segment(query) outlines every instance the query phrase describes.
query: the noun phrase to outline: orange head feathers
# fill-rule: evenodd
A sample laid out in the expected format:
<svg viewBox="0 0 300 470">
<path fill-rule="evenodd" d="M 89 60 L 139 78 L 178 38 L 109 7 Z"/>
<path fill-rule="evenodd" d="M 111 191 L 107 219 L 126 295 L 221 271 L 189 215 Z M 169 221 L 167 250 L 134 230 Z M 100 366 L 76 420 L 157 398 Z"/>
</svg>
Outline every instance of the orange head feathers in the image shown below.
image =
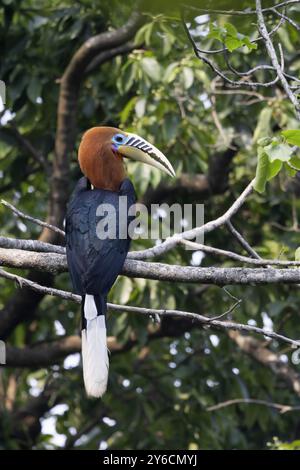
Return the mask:
<svg viewBox="0 0 300 470">
<path fill-rule="evenodd" d="M 172 166 L 164 154 L 151 144 L 144 139 L 134 134 L 128 133 L 112 127 L 95 127 L 88 130 L 83 136 L 79 147 L 78 156 L 80 168 L 84 174 L 95 188 L 117 191 L 125 177 L 125 171 L 123 163 L 123 157 L 125 157 L 145 163 L 160 169 L 171 176 L 175 176 L 175 172 Z"/>
<path fill-rule="evenodd" d="M 80 167 L 83 173 L 95 188 L 117 191 L 125 177 L 125 171 L 122 159 L 122 155 L 113 150 L 112 137 L 119 132 L 119 130 L 111 127 L 95 127 L 88 130 L 83 136 L 80 146 L 79 145 L 78 158 Z"/>
</svg>

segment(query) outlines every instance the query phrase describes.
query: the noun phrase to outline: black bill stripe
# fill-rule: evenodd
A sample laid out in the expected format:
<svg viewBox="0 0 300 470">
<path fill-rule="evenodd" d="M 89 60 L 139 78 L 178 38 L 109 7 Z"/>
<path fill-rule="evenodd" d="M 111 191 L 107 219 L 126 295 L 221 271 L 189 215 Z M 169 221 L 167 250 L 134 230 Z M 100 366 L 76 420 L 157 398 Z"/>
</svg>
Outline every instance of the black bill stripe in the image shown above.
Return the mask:
<svg viewBox="0 0 300 470">
<path fill-rule="evenodd" d="M 135 137 L 130 137 L 130 139 L 128 141 L 128 143 L 127 141 L 125 145 L 133 145 L 131 144 L 135 141 Z"/>
<path fill-rule="evenodd" d="M 160 158 L 160 156 L 156 154 L 154 149 L 147 143 L 142 140 L 135 137 L 131 137 L 125 145 L 138 148 L 149 155 L 150 156 L 155 160 L 165 167 L 168 171 L 172 173 L 172 172 L 168 165 L 164 160 Z"/>
</svg>

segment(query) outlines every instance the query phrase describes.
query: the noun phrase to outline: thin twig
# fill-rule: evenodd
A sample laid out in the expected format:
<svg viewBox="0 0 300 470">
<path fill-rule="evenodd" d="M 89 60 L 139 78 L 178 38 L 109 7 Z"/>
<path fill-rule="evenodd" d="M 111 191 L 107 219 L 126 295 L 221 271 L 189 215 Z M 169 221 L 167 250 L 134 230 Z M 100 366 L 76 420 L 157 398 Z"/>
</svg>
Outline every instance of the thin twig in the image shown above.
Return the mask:
<svg viewBox="0 0 300 470">
<path fill-rule="evenodd" d="M 210 322 L 216 320 L 218 320 L 224 317 L 229 315 L 231 313 L 242 303 L 242 299 L 238 299 L 228 310 L 219 315 L 211 317 L 210 320 Z"/>
<path fill-rule="evenodd" d="M 205 54 L 217 54 L 227 52 L 230 50 L 226 47 L 221 48 L 213 50 L 207 50 L 203 49 L 198 46 L 197 47 L 199 52 Z M 283 25 L 284 21 L 282 18 L 273 28 L 270 32 L 269 35 L 271 36 L 275 34 L 282 25 Z M 258 36 L 260 37 L 254 39 L 249 42 L 253 44 L 260 42 L 263 39 L 262 36 Z"/>
<path fill-rule="evenodd" d="M 262 8 L 261 4 L 261 0 L 256 0 L 256 6 L 258 25 L 259 30 L 264 39 L 267 51 L 273 65 L 276 70 L 277 75 L 288 97 L 295 108 L 296 114 L 300 121 L 300 109 L 298 101 L 287 81 L 284 75 L 283 71 L 283 67 L 279 63 L 275 49 L 273 44 L 270 38 L 265 22 Z"/>
<path fill-rule="evenodd" d="M 224 256 L 235 260 L 244 263 L 260 266 L 274 265 L 275 266 L 300 266 L 300 261 L 291 261 L 287 260 L 287 261 L 275 259 L 266 259 L 258 258 L 254 259 L 249 257 L 243 256 L 233 252 L 220 249 L 201 244 L 197 243 L 187 240 L 180 240 L 180 244 L 193 248 L 196 250 L 200 250 L 206 253 L 219 256 Z"/>
<path fill-rule="evenodd" d="M 282 13 L 277 11 L 275 6 L 272 10 L 274 13 L 282 19 L 288 22 L 299 32 L 300 32 L 300 26 L 289 17 Z"/>
<path fill-rule="evenodd" d="M 183 6 L 189 9 L 201 12 L 208 14 L 214 13 L 219 14 L 229 15 L 229 16 L 233 15 L 242 16 L 247 15 L 253 15 L 257 14 L 255 9 L 247 8 L 244 10 L 230 10 L 214 9 L 210 9 L 193 6 L 185 4 Z M 261 10 L 264 12 L 273 12 L 274 8 L 280 8 L 288 6 L 288 5 L 300 3 L 300 0 L 287 0 L 271 7 L 268 7 Z"/>
<path fill-rule="evenodd" d="M 226 221 L 226 225 L 228 228 L 230 232 L 236 239 L 249 255 L 258 260 L 261 259 L 261 258 L 245 239 L 235 228 L 232 223 L 230 219 Z"/>
<path fill-rule="evenodd" d="M 192 321 L 208 327 L 212 326 L 218 329 L 233 330 L 250 332 L 265 336 L 283 342 L 290 344 L 295 347 L 300 347 L 300 340 L 295 340 L 265 329 L 254 326 L 246 325 L 234 322 L 216 320 L 196 313 L 177 310 L 172 310 L 156 309 L 121 305 L 108 303 L 108 307 L 110 310 L 135 313 L 147 316 L 162 316 L 186 318 Z M 77 303 L 81 303 L 81 296 L 72 293 L 60 290 L 43 286 L 40 285 L 23 277 L 9 273 L 0 268 L 0 277 L 15 281 L 21 287 L 25 286 L 37 291 L 43 292 L 43 293 L 73 301 Z"/>
<path fill-rule="evenodd" d="M 246 398 L 235 398 L 237 399 L 228 400 L 206 408 L 206 411 L 216 411 L 226 407 L 238 404 L 252 404 L 261 405 L 277 409 L 282 414 L 292 411 L 300 411 L 300 406 L 296 406 L 280 404 L 258 399 Z"/>
<path fill-rule="evenodd" d="M 38 225 L 49 229 L 57 233 L 58 233 L 64 237 L 65 236 L 65 232 L 57 227 L 42 221 L 38 219 L 24 213 L 11 204 L 6 201 L 2 199 L 0 200 L 1 204 L 2 204 L 10 209 L 17 215 L 22 218 L 30 221 Z"/>
</svg>

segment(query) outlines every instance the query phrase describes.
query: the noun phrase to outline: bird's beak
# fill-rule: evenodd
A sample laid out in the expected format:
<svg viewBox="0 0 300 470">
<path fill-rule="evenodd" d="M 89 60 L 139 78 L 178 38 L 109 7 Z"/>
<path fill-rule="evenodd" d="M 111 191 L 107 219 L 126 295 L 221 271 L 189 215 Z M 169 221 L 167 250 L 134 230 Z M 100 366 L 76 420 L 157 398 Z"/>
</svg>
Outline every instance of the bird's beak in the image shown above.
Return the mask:
<svg viewBox="0 0 300 470">
<path fill-rule="evenodd" d="M 157 168 L 166 173 L 172 177 L 176 176 L 173 168 L 171 164 L 164 154 L 154 146 L 148 142 L 144 139 L 135 134 L 130 133 L 126 133 L 127 140 L 122 143 L 118 148 L 118 152 L 124 156 L 133 160 L 139 161 L 147 164 Z"/>
</svg>

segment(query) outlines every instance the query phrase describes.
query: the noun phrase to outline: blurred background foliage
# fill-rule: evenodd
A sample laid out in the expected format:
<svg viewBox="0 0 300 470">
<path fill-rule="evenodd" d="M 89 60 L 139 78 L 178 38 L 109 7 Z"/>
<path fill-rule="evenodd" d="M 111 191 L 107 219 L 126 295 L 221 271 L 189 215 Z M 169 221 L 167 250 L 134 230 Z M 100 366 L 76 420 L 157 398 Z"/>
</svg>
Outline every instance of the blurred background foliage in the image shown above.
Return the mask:
<svg viewBox="0 0 300 470">
<path fill-rule="evenodd" d="M 87 400 L 83 387 L 79 354 L 68 357 L 61 363 L 46 368 L 1 370 L 2 389 L 7 390 L 12 375 L 18 383 L 13 408 L 20 409 L 31 396 L 37 396 L 48 380 L 55 380 L 63 397 L 41 419 L 42 431 L 34 443 L 20 442 L 9 434 L 10 410 L 2 400 L 0 447 L 16 449 L 28 445 L 38 449 L 63 447 L 80 431 L 86 429 L 78 439 L 75 448 L 92 449 L 96 448 L 123 449 L 245 449 L 266 448 L 276 435 L 283 443 L 299 439 L 300 428 L 299 411 L 281 414 L 275 409 L 253 404 L 241 404 L 209 412 L 206 407 L 234 398 L 252 398 L 293 405 L 299 404 L 299 397 L 270 369 L 264 367 L 240 349 L 225 332 L 199 328 L 192 324 L 171 321 L 158 325 L 145 318 L 132 315 L 111 313 L 109 317 L 109 332 L 122 344 L 135 337 L 137 341 L 134 346 L 112 357 L 108 392 L 101 401 Z M 70 189 L 80 176 L 75 151 L 85 129 L 97 125 L 112 125 L 141 135 L 163 150 L 174 166 L 177 174 L 206 175 L 211 185 L 203 195 L 174 186 L 155 170 L 139 164 L 128 164 L 128 172 L 135 185 L 139 199 L 144 201 L 161 185 L 172 186 L 167 197 L 168 202 L 205 203 L 205 220 L 221 214 L 255 175 L 257 139 L 290 128 L 299 128 L 292 109 L 280 87 L 239 90 L 225 88 L 210 69 L 196 58 L 181 24 L 179 2 L 146 2 L 141 4 L 147 18 L 135 37 L 137 48 L 126 56 L 113 59 L 87 77 L 81 90 L 78 112 L 77 145 L 71 156 Z M 84 41 L 93 35 L 124 24 L 137 3 L 133 1 L 103 0 L 58 1 L 2 0 L 0 7 L 1 78 L 7 86 L 7 104 L 1 116 L 0 141 L 0 196 L 15 204 L 22 210 L 44 220 L 46 216 L 49 181 L 44 169 L 19 143 L 13 131 L 14 126 L 49 162 L 53 161 L 59 81 L 72 55 Z M 269 258 L 282 256 L 292 260 L 299 243 L 297 216 L 300 208 L 298 179 L 292 180 L 289 174 L 281 172 L 263 194 L 255 194 L 235 219 L 236 225 L 260 255 Z M 222 288 L 165 283 L 120 277 L 110 294 L 110 301 L 147 307 L 189 310 L 214 316 L 223 312 L 231 305 L 231 299 Z M 296 338 L 300 336 L 299 315 L 300 299 L 298 286 L 229 286 L 230 292 L 244 301 L 233 314 L 234 321 L 269 326 L 273 323 L 276 331 Z M 32 321 L 19 324 L 9 338 L 9 344 L 21 347 L 79 332 L 79 308 L 72 303 L 48 297 L 41 302 L 37 317 Z M 186 8 L 186 21 L 203 49 L 219 48 L 221 44 L 216 37 L 208 37 L 212 21 L 219 27 L 229 22 L 250 39 L 257 37 L 255 18 L 205 14 Z M 0 211 L 1 235 L 22 238 L 37 238 L 39 227 L 21 221 L 2 207 Z M 278 31 L 276 38 L 283 44 L 286 61 L 295 75 L 300 74 L 299 35 L 287 24 Z M 259 46 L 255 51 L 241 46 L 229 56 L 233 66 L 242 71 L 266 61 L 266 51 Z M 171 263 L 233 266 L 233 262 L 194 255 L 184 250 L 175 250 L 164 258 Z M 298 372 L 300 359 L 291 348 L 273 341 L 268 347 Z M 223 229 L 208 236 L 206 242 L 225 249 L 240 250 L 231 236 Z M 254 2 L 223 1 L 188 2 L 200 8 L 245 8 Z M 3 307 L 13 293 L 16 286 L 2 279 L 0 302 Z M 68 274 L 57 276 L 55 283 L 61 289 L 71 290 Z M 153 244 L 148 241 L 136 241 L 131 248 L 138 249 Z M 232 152 L 232 158 L 225 168 L 222 155 Z M 300 8 L 293 6 L 293 19 L 300 20 Z M 217 177 L 228 173 L 228 179 L 224 188 Z M 257 80 L 270 79 L 271 74 L 258 72 Z M 213 59 L 222 67 L 226 65 L 222 55 Z M 278 440 L 270 448 L 279 448 Z"/>
</svg>

